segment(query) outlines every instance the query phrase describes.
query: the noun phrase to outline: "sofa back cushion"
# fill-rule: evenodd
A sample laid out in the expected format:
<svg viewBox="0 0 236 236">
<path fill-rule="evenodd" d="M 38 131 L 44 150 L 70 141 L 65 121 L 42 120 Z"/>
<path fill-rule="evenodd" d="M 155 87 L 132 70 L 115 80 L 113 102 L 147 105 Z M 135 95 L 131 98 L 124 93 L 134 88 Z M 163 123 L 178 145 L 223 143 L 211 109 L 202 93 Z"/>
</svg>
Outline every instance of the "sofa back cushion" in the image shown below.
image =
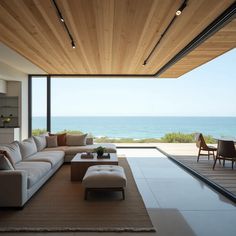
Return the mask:
<svg viewBox="0 0 236 236">
<path fill-rule="evenodd" d="M 86 140 L 86 145 L 93 145 L 93 137 L 87 137 Z"/>
<path fill-rule="evenodd" d="M 66 137 L 67 145 L 70 146 L 85 146 L 86 144 L 86 142 L 87 134 L 79 135 L 71 134 L 67 134 L 67 139 Z"/>
<path fill-rule="evenodd" d="M 20 142 L 19 143 L 21 153 L 22 157 L 22 159 L 24 159 L 36 153 L 37 151 L 37 147 L 33 138 L 34 137 L 30 137 L 30 138 L 24 140 Z"/>
<path fill-rule="evenodd" d="M 57 147 L 58 146 L 57 137 L 58 136 L 50 136 L 46 137 L 46 139 L 47 147 L 50 148 Z"/>
<path fill-rule="evenodd" d="M 38 136 L 33 136 L 33 138 L 37 147 L 37 150 L 38 152 L 43 150 L 47 146 L 46 139 L 47 134 L 43 134 Z"/>
<path fill-rule="evenodd" d="M 6 156 L 9 160 L 13 166 L 14 167 L 16 163 L 20 162 L 22 160 L 22 156 L 21 154 L 19 145 L 17 141 L 15 141 L 9 144 L 5 144 L 1 146 L 0 147 L 1 152 L 0 150 L 0 152 Z"/>
<path fill-rule="evenodd" d="M 65 133 L 61 134 L 49 134 L 49 136 L 57 136 L 57 142 L 58 146 L 66 146 L 67 145 L 66 140 L 67 134 Z"/>
<path fill-rule="evenodd" d="M 4 154 L 0 154 L 0 170 L 14 170 L 14 168 L 9 160 Z"/>
</svg>

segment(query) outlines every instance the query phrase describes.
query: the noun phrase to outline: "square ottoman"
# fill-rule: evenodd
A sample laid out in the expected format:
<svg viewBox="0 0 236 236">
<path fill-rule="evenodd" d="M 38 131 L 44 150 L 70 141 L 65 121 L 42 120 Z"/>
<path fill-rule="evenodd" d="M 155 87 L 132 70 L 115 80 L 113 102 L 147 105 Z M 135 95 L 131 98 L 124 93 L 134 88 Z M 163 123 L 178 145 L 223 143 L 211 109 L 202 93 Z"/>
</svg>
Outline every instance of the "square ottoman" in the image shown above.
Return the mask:
<svg viewBox="0 0 236 236">
<path fill-rule="evenodd" d="M 125 199 L 125 196 L 124 189 L 126 186 L 127 181 L 124 170 L 121 166 L 111 165 L 95 165 L 89 167 L 82 181 L 82 184 L 85 188 L 85 200 L 87 200 L 89 191 L 121 191 L 123 200 Z"/>
</svg>

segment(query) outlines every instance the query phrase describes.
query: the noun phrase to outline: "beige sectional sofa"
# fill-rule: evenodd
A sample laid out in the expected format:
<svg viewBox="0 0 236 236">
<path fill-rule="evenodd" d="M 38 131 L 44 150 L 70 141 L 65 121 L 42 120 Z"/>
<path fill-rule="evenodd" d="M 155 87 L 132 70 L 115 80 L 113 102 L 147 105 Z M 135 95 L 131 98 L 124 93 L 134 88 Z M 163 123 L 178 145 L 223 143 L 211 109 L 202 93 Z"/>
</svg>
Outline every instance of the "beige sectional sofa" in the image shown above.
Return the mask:
<svg viewBox="0 0 236 236">
<path fill-rule="evenodd" d="M 47 136 L 45 135 L 38 136 L 32 137 L 21 142 L 14 142 L 10 144 L 0 145 L 0 184 L 1 188 L 0 195 L 0 207 L 22 207 L 44 183 L 57 171 L 64 162 L 70 162 L 73 157 L 78 153 L 85 152 L 92 152 L 96 147 L 101 146 L 106 147 L 107 151 L 111 153 L 116 153 L 116 146 L 112 144 L 93 144 L 91 138 L 89 139 L 82 146 L 69 145 L 53 147 L 47 147 Z M 77 136 L 72 137 L 75 141 Z M 76 145 L 76 142 L 72 143 Z"/>
</svg>

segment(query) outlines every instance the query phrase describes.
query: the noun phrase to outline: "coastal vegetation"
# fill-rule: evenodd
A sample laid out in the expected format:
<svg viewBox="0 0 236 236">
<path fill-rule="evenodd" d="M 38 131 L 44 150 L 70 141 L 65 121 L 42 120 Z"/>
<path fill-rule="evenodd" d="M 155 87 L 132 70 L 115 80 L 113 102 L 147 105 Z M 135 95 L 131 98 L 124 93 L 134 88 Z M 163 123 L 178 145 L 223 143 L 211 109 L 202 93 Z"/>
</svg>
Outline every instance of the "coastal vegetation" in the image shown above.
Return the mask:
<svg viewBox="0 0 236 236">
<path fill-rule="evenodd" d="M 194 143 L 195 141 L 195 133 L 188 134 L 177 132 L 178 133 L 172 132 L 174 133 L 168 133 L 163 136 L 164 137 L 158 138 L 147 138 L 143 139 L 123 138 L 119 138 L 99 137 L 94 137 L 94 141 L 97 143 Z M 78 134 L 83 134 L 83 132 L 75 130 L 68 130 L 64 130 L 57 133 L 61 133 Z M 212 136 L 208 135 L 204 135 L 204 140 L 205 138 L 206 143 L 214 143 L 216 142 L 214 138 Z M 43 133 L 48 132 L 44 129 L 35 129 L 32 131 L 32 135 L 39 135 Z M 89 134 L 90 137 L 93 137 L 93 134 Z"/>
</svg>

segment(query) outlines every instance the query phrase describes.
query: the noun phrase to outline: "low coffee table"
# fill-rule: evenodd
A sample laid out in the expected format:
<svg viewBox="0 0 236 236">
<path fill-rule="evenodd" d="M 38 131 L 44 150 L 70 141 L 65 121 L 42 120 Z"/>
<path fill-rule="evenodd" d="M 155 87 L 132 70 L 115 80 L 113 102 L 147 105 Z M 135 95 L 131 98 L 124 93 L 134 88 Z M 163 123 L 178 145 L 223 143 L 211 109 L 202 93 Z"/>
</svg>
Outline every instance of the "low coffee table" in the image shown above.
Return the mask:
<svg viewBox="0 0 236 236">
<path fill-rule="evenodd" d="M 71 161 L 71 181 L 82 181 L 83 178 L 88 168 L 89 167 L 95 165 L 118 165 L 118 161 L 117 154 L 115 153 L 110 153 L 110 158 L 100 158 L 98 159 L 96 154 L 94 154 L 94 158 L 81 158 L 81 153 L 78 153 Z"/>
</svg>

